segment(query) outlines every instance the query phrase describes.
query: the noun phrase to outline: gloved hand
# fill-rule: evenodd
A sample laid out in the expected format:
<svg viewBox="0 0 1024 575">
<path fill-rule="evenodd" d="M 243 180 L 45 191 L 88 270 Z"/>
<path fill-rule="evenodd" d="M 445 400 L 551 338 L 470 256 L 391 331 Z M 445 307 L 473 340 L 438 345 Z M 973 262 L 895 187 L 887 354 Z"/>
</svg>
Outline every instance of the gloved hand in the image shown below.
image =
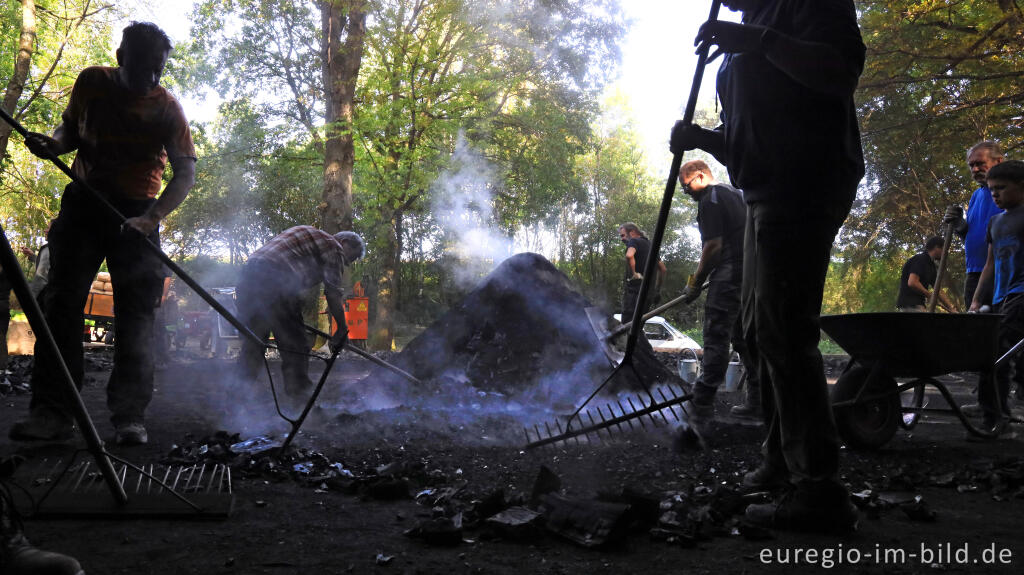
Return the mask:
<svg viewBox="0 0 1024 575">
<path fill-rule="evenodd" d="M 963 219 L 963 210 L 961 206 L 955 204 L 948 206 L 943 218 L 943 223 L 957 223 L 958 221 Z"/>
<path fill-rule="evenodd" d="M 340 327 L 327 343 L 332 354 L 338 352 L 348 343 L 349 335 L 347 327 Z"/>
<path fill-rule="evenodd" d="M 967 232 L 967 223 L 963 216 L 964 214 L 961 206 L 955 204 L 948 206 L 943 218 L 943 223 L 952 225 L 954 231 L 959 237 L 963 238 Z"/>
<path fill-rule="evenodd" d="M 643 280 L 643 276 L 642 274 L 638 272 L 634 272 L 633 276 L 630 278 L 633 280 Z"/>
<path fill-rule="evenodd" d="M 55 150 L 58 146 L 57 141 L 47 135 L 35 132 L 30 132 L 24 139 L 27 148 L 36 156 L 43 159 L 47 159 L 57 157 Z"/>
<path fill-rule="evenodd" d="M 670 138 L 670 150 L 674 156 L 687 151 L 695 149 L 699 147 L 698 143 L 703 134 L 706 130 L 691 123 L 685 123 L 681 120 L 678 120 L 673 127 Z"/>
<path fill-rule="evenodd" d="M 702 287 L 697 281 L 695 276 L 692 273 L 687 280 L 687 284 L 683 291 L 684 302 L 688 304 L 691 303 L 697 299 L 701 293 Z"/>
</svg>

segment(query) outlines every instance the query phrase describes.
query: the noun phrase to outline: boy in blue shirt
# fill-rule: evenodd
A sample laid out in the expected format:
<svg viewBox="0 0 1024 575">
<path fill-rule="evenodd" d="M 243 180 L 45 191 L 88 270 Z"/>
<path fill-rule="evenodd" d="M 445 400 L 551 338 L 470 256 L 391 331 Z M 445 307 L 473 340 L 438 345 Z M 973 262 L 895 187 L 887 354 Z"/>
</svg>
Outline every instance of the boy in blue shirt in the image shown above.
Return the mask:
<svg viewBox="0 0 1024 575">
<path fill-rule="evenodd" d="M 995 204 L 1006 212 L 994 216 L 990 219 L 987 232 L 988 254 L 970 309 L 977 312 L 984 303 L 982 295 L 990 286 L 994 289 L 992 299 L 994 310 L 1004 315 L 999 329 L 999 354 L 1003 354 L 1024 337 L 1024 250 L 1024 162 L 1012 160 L 993 166 L 987 173 L 987 183 Z M 1000 435 L 1009 434 L 1010 411 L 1008 401 L 1010 383 L 1015 371 L 1015 361 L 1011 361 L 995 370 L 996 386 L 979 384 L 978 401 L 982 408 L 985 429 Z"/>
</svg>

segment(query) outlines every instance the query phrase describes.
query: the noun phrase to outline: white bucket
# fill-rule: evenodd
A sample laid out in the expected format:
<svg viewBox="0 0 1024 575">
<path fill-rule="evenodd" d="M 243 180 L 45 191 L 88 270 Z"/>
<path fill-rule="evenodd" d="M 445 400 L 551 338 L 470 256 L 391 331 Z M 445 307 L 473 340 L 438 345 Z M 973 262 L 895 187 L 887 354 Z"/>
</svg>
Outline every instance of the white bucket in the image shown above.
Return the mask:
<svg viewBox="0 0 1024 575">
<path fill-rule="evenodd" d="M 738 361 L 729 362 L 725 378 L 724 391 L 729 392 L 733 392 L 739 390 L 742 373 L 742 363 Z"/>
<path fill-rule="evenodd" d="M 698 360 L 695 358 L 681 358 L 678 362 L 678 374 L 686 383 L 691 384 L 697 379 L 699 364 Z"/>
</svg>

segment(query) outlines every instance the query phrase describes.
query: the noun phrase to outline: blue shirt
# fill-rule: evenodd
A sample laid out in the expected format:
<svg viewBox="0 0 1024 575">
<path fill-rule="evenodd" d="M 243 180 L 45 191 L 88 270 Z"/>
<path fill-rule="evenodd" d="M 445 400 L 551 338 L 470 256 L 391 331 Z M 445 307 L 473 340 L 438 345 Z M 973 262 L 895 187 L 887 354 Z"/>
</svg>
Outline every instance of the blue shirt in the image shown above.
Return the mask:
<svg viewBox="0 0 1024 575">
<path fill-rule="evenodd" d="M 996 215 L 990 220 L 987 237 L 992 246 L 994 264 L 994 285 L 993 303 L 1000 304 L 1009 294 L 1024 293 L 1024 206 L 1020 206 Z"/>
<path fill-rule="evenodd" d="M 989 221 L 992 216 L 1004 212 L 996 206 L 987 187 L 983 186 L 977 189 L 970 198 L 966 215 L 967 233 L 964 239 L 966 266 L 967 273 L 981 272 L 986 264 L 988 248 L 986 237 Z"/>
</svg>

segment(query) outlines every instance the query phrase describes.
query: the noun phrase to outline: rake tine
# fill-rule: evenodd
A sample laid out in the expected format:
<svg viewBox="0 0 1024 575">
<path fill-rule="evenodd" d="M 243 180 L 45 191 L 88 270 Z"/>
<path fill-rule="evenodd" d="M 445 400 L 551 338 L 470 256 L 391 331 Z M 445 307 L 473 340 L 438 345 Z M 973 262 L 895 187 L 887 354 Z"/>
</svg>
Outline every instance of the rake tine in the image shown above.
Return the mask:
<svg viewBox="0 0 1024 575">
<path fill-rule="evenodd" d="M 627 412 L 622 405 L 620 400 L 616 400 L 617 404 L 620 408 L 622 416 L 625 416 Z M 630 428 L 630 430 L 634 430 L 635 428 L 632 423 L 632 420 L 626 420 L 626 421 Z M 614 411 L 612 413 L 614 416 Z M 619 415 L 615 417 L 620 417 Z M 641 424 L 642 426 L 642 421 Z"/>
<path fill-rule="evenodd" d="M 665 425 L 667 425 L 670 423 L 667 417 L 664 413 L 664 408 L 657 409 L 657 415 L 660 415 L 663 420 Z M 658 403 L 652 396 L 652 406 Z M 659 390 L 660 393 L 660 387 Z"/>
<path fill-rule="evenodd" d="M 543 439 L 542 435 L 537 424 L 534 424 L 534 431 L 536 432 L 537 436 L 537 440 L 539 441 Z"/>
<path fill-rule="evenodd" d="M 201 486 L 203 477 L 205 473 L 206 468 L 206 464 L 204 463 L 201 469 L 198 477 L 192 487 L 192 491 L 201 491 L 200 486 Z"/>
<path fill-rule="evenodd" d="M 608 422 L 607 421 L 603 414 L 602 410 L 601 410 L 600 406 L 597 406 L 598 413 L 603 425 Z M 612 426 L 608 425 L 604 427 L 608 435 L 610 439 L 612 435 L 610 430 Z M 621 432 L 621 425 L 619 425 L 620 430 Z"/>
<path fill-rule="evenodd" d="M 136 483 L 135 494 L 141 493 L 141 485 L 145 476 L 141 471 L 138 475 L 138 479 Z M 144 467 L 143 470 L 144 472 Z"/>
<path fill-rule="evenodd" d="M 162 493 L 168 480 L 170 474 L 172 470 L 171 466 L 165 469 L 165 474 L 160 484 L 158 493 Z M 179 472 L 180 475 L 180 469 Z"/>
<path fill-rule="evenodd" d="M 614 411 L 610 404 L 606 403 L 606 407 L 609 412 L 609 418 L 614 420 L 615 416 Z M 620 422 L 617 422 L 616 425 L 617 428 L 620 433 L 625 432 Z"/>
<path fill-rule="evenodd" d="M 523 430 L 526 437 L 527 443 L 530 443 L 531 441 L 528 428 L 524 427 Z"/>
<path fill-rule="evenodd" d="M 220 470 L 223 474 L 223 465 L 216 465 L 211 473 L 210 479 L 206 489 L 206 493 L 212 492 L 212 488 L 217 475 L 217 471 Z"/>
<path fill-rule="evenodd" d="M 80 469 L 78 480 L 75 483 L 71 490 L 73 492 L 77 491 L 78 488 L 87 474 L 88 468 L 91 462 L 87 461 Z"/>
<path fill-rule="evenodd" d="M 599 429 L 590 411 L 591 410 L 587 410 L 587 416 L 590 422 L 592 427 L 596 428 L 595 435 L 598 441 L 600 441 Z M 589 441 L 589 435 L 588 438 Z"/>
<path fill-rule="evenodd" d="M 553 437 L 550 426 L 549 426 L 547 421 L 544 422 L 544 423 L 546 431 L 547 431 L 547 437 L 549 438 Z"/>
<path fill-rule="evenodd" d="M 673 406 L 669 405 L 668 408 L 674 417 L 676 421 L 682 421 L 676 413 Z M 658 392 L 664 402 L 667 402 L 668 400 L 661 388 L 658 388 Z"/>
<path fill-rule="evenodd" d="M 231 469 L 230 467 L 225 466 L 226 471 L 227 475 L 227 492 L 230 493 L 232 492 Z"/>
<path fill-rule="evenodd" d="M 185 468 L 179 467 L 173 483 L 169 489 L 171 490 L 175 490 L 177 486 L 179 480 Z"/>
<path fill-rule="evenodd" d="M 639 410 L 636 409 L 631 397 L 626 397 L 627 401 L 631 408 L 633 415 Z M 642 416 L 635 419 L 637 419 L 643 429 L 646 430 L 646 426 L 645 425 Z"/>
</svg>

